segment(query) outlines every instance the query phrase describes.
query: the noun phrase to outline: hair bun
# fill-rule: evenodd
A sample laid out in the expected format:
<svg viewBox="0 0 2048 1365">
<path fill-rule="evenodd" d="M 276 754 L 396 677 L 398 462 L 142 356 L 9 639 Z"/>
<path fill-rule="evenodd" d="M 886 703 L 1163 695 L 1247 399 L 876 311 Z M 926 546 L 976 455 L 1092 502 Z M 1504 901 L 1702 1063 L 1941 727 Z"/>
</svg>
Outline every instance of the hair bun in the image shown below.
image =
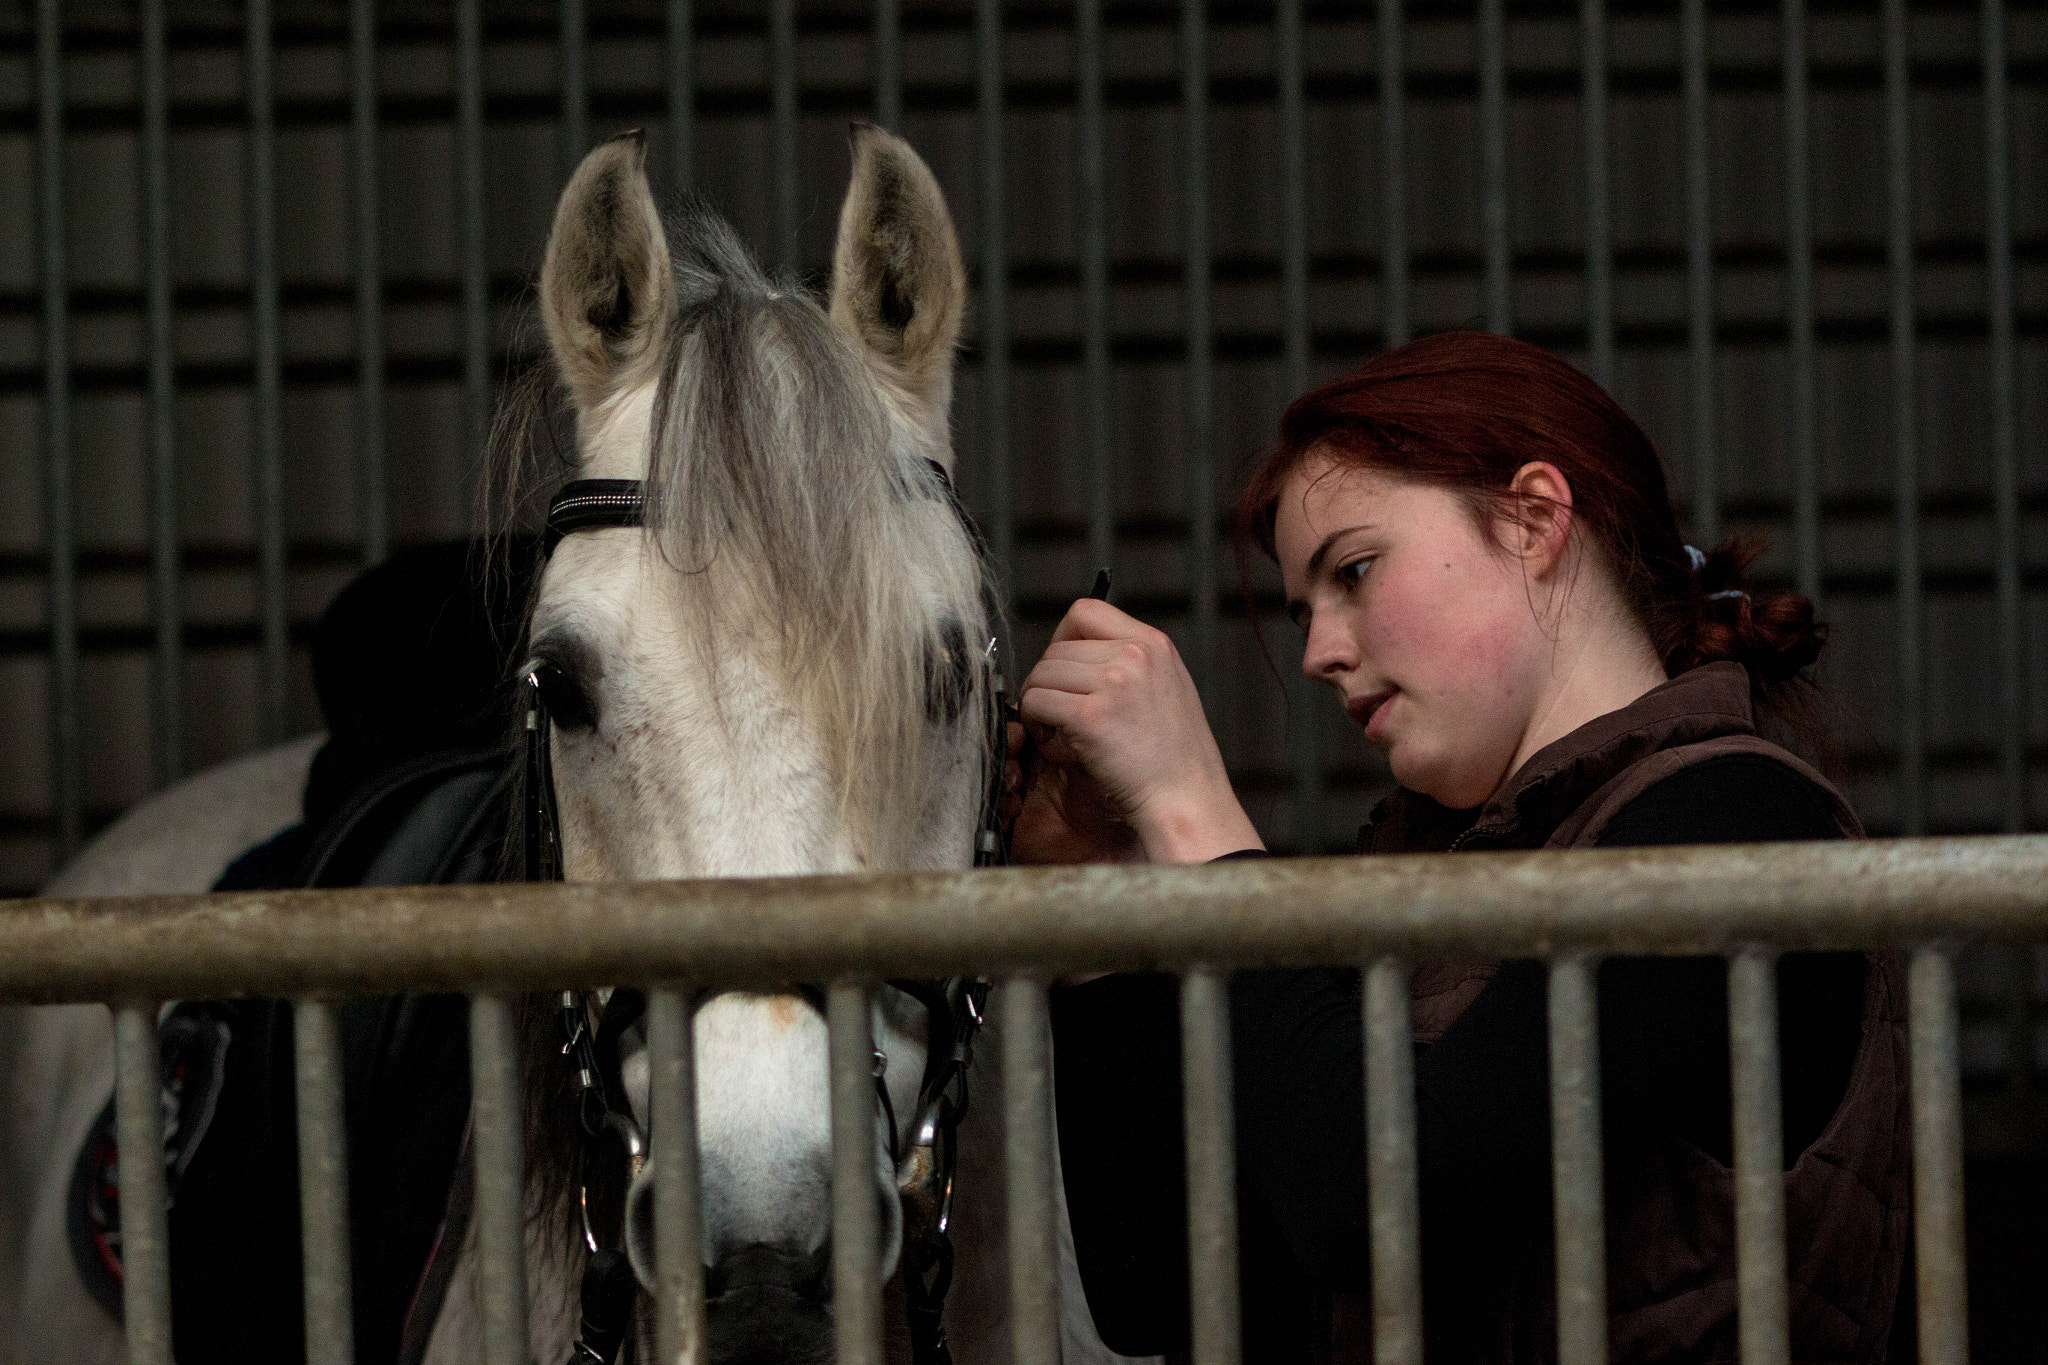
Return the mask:
<svg viewBox="0 0 2048 1365">
<path fill-rule="evenodd" d="M 1746 585 L 1746 570 L 1763 550 L 1759 543 L 1731 539 L 1707 555 L 1695 574 L 1693 625 L 1670 651 L 1665 664 L 1672 674 L 1724 659 L 1744 664 L 1759 685 L 1788 682 L 1799 677 L 1817 661 L 1827 638 L 1827 627 L 1816 620 L 1811 599 L 1793 589 L 1755 590 Z"/>
</svg>

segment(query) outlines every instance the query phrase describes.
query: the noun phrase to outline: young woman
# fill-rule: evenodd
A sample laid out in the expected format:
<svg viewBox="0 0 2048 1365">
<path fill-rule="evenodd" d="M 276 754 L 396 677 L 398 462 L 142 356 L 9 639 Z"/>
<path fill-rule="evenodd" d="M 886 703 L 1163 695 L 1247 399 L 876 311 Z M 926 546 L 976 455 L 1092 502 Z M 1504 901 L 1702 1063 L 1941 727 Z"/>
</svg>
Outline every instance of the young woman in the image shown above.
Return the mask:
<svg viewBox="0 0 2048 1365">
<path fill-rule="evenodd" d="M 1703 556 L 1680 538 L 1657 453 L 1640 429 L 1597 385 L 1538 348 L 1485 334 L 1446 334 L 1404 346 L 1297 400 L 1238 504 L 1239 536 L 1278 560 L 1307 675 L 1330 686 L 1400 783 L 1360 833 L 1362 853 L 1840 838 L 1861 832 L 1839 792 L 1782 744 L 1819 739 L 1806 674 L 1823 641 L 1804 597 L 1744 587 L 1749 552 L 1730 545 Z M 1556 1356 L 1544 971 L 1539 962 L 1422 965 L 1412 977 L 1427 1353 L 1431 1361 L 1540 1362 Z M 1599 974 L 1611 1357 L 1620 1362 L 1733 1360 L 1736 1310 L 1725 966 L 1719 958 L 1609 960 Z M 1241 972 L 1232 988 L 1246 1360 L 1303 1361 L 1351 1357 L 1369 1331 L 1361 1037 L 1355 974 L 1337 971 Z M 1881 1361 L 1892 1325 L 1907 1232 L 1902 976 L 1887 955 L 1790 954 L 1779 971 L 1792 1346 L 1797 1360 Z M 1191 679 L 1165 636 L 1101 601 L 1076 602 L 1025 684 L 1021 710 L 1043 757 L 1022 805 L 1015 842 L 1023 859 L 1199 861 L 1263 851 L 1229 781 Z M 1176 992 L 1169 978 L 1114 974 L 1056 989 L 1053 1012 L 1062 1162 L 1087 1299 L 1106 1343 L 1130 1355 L 1184 1350 L 1188 1315 Z"/>
</svg>

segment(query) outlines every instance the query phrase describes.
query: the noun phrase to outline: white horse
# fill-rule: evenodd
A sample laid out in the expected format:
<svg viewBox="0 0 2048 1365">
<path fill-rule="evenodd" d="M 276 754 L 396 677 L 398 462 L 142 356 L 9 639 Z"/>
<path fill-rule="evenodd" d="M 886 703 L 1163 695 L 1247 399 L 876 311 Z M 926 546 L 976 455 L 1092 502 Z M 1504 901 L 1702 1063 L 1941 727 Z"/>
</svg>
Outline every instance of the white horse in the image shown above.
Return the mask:
<svg viewBox="0 0 2048 1365">
<path fill-rule="evenodd" d="M 563 193 L 547 249 L 539 299 L 556 373 L 574 408 L 578 442 L 570 477 L 644 480 L 646 526 L 579 531 L 554 549 L 531 606 L 530 653 L 546 678 L 566 877 L 582 881 L 952 868 L 968 865 L 986 766 L 977 649 L 989 639 L 978 553 L 938 474 L 953 464 L 947 413 L 966 282 L 951 221 L 932 173 L 905 143 L 877 129 L 857 128 L 828 307 L 758 270 L 722 222 L 699 210 L 665 227 L 648 188 L 637 134 L 593 150 Z M 791 1279 L 774 1295 L 744 1293 L 751 1265 L 822 1264 L 831 1226 L 825 1024 L 795 996 L 729 993 L 702 1003 L 696 1021 L 698 1105 L 714 1360 L 816 1359 L 829 1339 L 827 1285 Z M 15 1093 L 0 1191 L 0 1282 L 19 1287 L 0 1322 L 15 1359 L 123 1360 L 119 1326 L 85 1296 L 63 1247 L 63 1205 L 73 1155 L 112 1088 L 109 1016 L 94 1006 L 5 1011 L 0 1037 Z M 204 890 L 236 853 L 292 822 L 316 737 L 202 774 L 131 812 L 50 883 L 51 895 Z M 961 1365 L 1008 1359 L 997 1047 L 979 1050 L 954 1222 L 960 1265 L 946 1323 Z M 583 1252 L 560 1170 L 533 1170 L 528 1259 L 531 1351 L 539 1365 L 567 1358 Z M 912 1115 L 924 1059 L 923 1015 L 887 990 L 873 1012 L 895 1116 Z M 473 1221 L 427 1348 L 430 1362 L 469 1362 L 481 1355 Z M 1069 1361 L 1113 1359 L 1092 1332 L 1065 1236 L 1064 1339 Z M 897 1174 L 883 1154 L 874 1175 L 886 1214 L 884 1274 L 896 1267 L 902 1224 Z M 644 1124 L 644 1067 L 627 1084 Z"/>
</svg>

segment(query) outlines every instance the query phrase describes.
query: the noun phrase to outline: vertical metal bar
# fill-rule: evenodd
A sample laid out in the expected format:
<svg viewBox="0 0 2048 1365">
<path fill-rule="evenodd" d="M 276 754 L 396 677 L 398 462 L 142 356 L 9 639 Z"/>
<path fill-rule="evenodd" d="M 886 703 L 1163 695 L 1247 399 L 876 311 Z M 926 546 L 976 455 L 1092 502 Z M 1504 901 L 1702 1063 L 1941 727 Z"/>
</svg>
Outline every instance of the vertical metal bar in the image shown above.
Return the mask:
<svg viewBox="0 0 2048 1365">
<path fill-rule="evenodd" d="M 175 437 L 174 346 L 167 170 L 167 89 L 164 0 L 142 0 L 139 11 L 141 122 L 140 136 L 141 220 L 144 276 L 147 382 L 146 451 L 151 568 L 150 603 L 153 637 L 151 688 L 152 785 L 165 787 L 182 772 L 182 642 L 178 490 Z"/>
<path fill-rule="evenodd" d="M 1746 1365 L 1788 1365 L 1790 1358 L 1788 1326 L 1781 1102 L 1775 950 L 1749 946 L 1730 958 L 1728 989 L 1730 1030 L 1740 1359 Z"/>
<path fill-rule="evenodd" d="M 1015 530 L 1009 422 L 1011 376 L 1006 177 L 1004 141 L 1005 101 L 1000 0 L 976 0 L 974 35 L 976 69 L 979 172 L 980 246 L 979 348 L 982 355 L 980 402 L 983 479 L 996 568 L 1007 598 L 1013 581 Z"/>
<path fill-rule="evenodd" d="M 900 131 L 902 86 L 900 0 L 875 0 L 873 43 L 875 114 L 877 123 L 886 128 Z"/>
<path fill-rule="evenodd" d="M 668 146 L 668 169 L 671 194 L 687 193 L 694 185 L 694 138 L 695 64 L 693 0 L 666 0 L 666 30 Z"/>
<path fill-rule="evenodd" d="M 462 353 L 462 436 L 468 469 L 478 468 L 484 449 L 489 411 L 490 299 L 484 240 L 482 12 L 480 0 L 455 0 L 456 34 L 456 157 L 458 237 L 460 258 L 460 330 Z"/>
<path fill-rule="evenodd" d="M 350 0 L 351 170 L 357 366 L 356 430 L 363 555 L 366 563 L 378 563 L 388 554 L 388 510 L 385 475 L 385 349 L 378 142 L 377 0 Z"/>
<path fill-rule="evenodd" d="M 1818 606 L 1821 599 L 1821 559 L 1817 441 L 1808 73 L 1805 0 L 1782 0 L 1782 91 L 1785 158 L 1788 359 L 1792 392 L 1789 441 L 1794 485 L 1794 554 L 1799 590 Z"/>
<path fill-rule="evenodd" d="M 1183 384 L 1184 448 L 1188 474 L 1191 579 L 1194 622 L 1193 675 L 1204 696 L 1218 696 L 1218 505 L 1214 442 L 1214 351 L 1208 185 L 1209 69 L 1205 0 L 1182 0 L 1181 21 L 1183 317 L 1187 349 Z"/>
<path fill-rule="evenodd" d="M 485 1359 L 489 1365 L 528 1365 L 522 1137 L 514 1004 L 500 996 L 472 996 L 469 1009 L 476 1202 L 481 1269 L 480 1287 Z"/>
<path fill-rule="evenodd" d="M 75 518 L 71 448 L 70 357 L 64 175 L 64 114 L 61 0 L 37 0 L 36 61 L 38 124 L 36 151 L 37 209 L 44 377 L 43 415 L 45 544 L 47 556 L 47 610 L 50 633 L 48 716 L 56 861 L 63 862 L 79 845 L 81 832 L 82 776 L 79 752 Z"/>
<path fill-rule="evenodd" d="M 2026 829 L 2024 643 L 2021 609 L 2021 558 L 2014 343 L 2014 302 L 2011 230 L 2011 152 L 2006 64 L 2005 9 L 2003 0 L 1982 0 L 1981 48 L 1986 166 L 1986 304 L 1989 346 L 1987 379 L 1990 405 L 1995 535 L 1994 565 L 2000 686 L 2000 761 L 2003 825 L 2010 833 Z"/>
<path fill-rule="evenodd" d="M 1083 370 L 1082 433 L 1088 485 L 1087 551 L 1090 565 L 1106 566 L 1114 563 L 1114 477 L 1109 435 L 1108 394 L 1110 362 L 1108 340 L 1108 285 L 1105 192 L 1101 0 L 1076 0 L 1075 40 L 1079 145 L 1077 153 Z"/>
<path fill-rule="evenodd" d="M 343 1071 L 340 1042 L 333 1008 L 325 1002 L 308 999 L 295 1002 L 293 1019 L 296 1066 L 296 1104 L 301 1194 L 306 1365 L 352 1365 L 354 1354 L 347 1153 Z"/>
<path fill-rule="evenodd" d="M 1548 1010 L 1553 1126 L 1553 1163 L 1560 1365 L 1603 1365 L 1607 1358 L 1607 1322 L 1596 978 L 1596 962 L 1582 953 L 1570 953 L 1554 958 L 1550 966 Z"/>
<path fill-rule="evenodd" d="M 773 169 L 771 226 L 776 261 L 783 269 L 795 269 L 800 262 L 799 233 L 800 202 L 797 161 L 798 100 L 796 60 L 796 21 L 794 0 L 770 0 L 769 60 L 771 92 L 771 153 Z"/>
<path fill-rule="evenodd" d="M 1048 1007 L 1045 984 L 1025 977 L 1002 982 L 1004 1107 L 1010 1265 L 1012 1353 L 1016 1365 L 1058 1365 L 1060 1358 L 1059 1278 L 1054 1197 Z"/>
<path fill-rule="evenodd" d="M 1278 0 L 1276 30 L 1276 73 L 1280 142 L 1281 295 L 1280 308 L 1283 354 L 1283 388 L 1289 401 L 1307 388 L 1310 360 L 1310 341 L 1308 317 L 1305 140 L 1303 99 L 1302 0 Z"/>
<path fill-rule="evenodd" d="M 1481 133 L 1482 195 L 1483 305 L 1487 330 L 1508 336 L 1512 329 L 1506 175 L 1505 0 L 1478 0 L 1479 76 Z"/>
<path fill-rule="evenodd" d="M 833 1165 L 833 1299 L 838 1365 L 882 1365 L 879 1194 L 877 1179 L 875 1059 L 868 986 L 860 982 L 838 982 L 829 987 L 827 1005 L 831 1085 L 830 1098 Z"/>
<path fill-rule="evenodd" d="M 558 181 L 566 184 L 589 145 L 588 124 L 588 86 L 586 60 L 586 17 L 584 0 L 559 0 L 559 27 L 557 51 L 559 91 L 558 148 Z"/>
<path fill-rule="evenodd" d="M 1605 388 L 1613 384 L 1614 346 L 1613 270 L 1610 188 L 1607 27 L 1605 0 L 1581 0 L 1580 18 L 1586 253 L 1586 309 L 1589 354 L 1592 377 Z"/>
<path fill-rule="evenodd" d="M 1308 388 L 1311 341 L 1308 315 L 1305 138 L 1303 99 L 1303 37 L 1301 0 L 1279 0 L 1276 13 L 1276 70 L 1280 139 L 1282 387 L 1285 401 L 1291 401 Z M 1299 852 L 1310 854 L 1321 852 L 1322 772 L 1318 731 L 1323 712 L 1314 686 L 1295 676 L 1295 721 L 1292 737 L 1294 767 L 1292 793 Z"/>
<path fill-rule="evenodd" d="M 657 1347 L 658 1365 L 699 1365 L 708 1358 L 705 1335 L 705 1287 L 692 1002 L 687 992 L 673 986 L 648 992 L 648 1030 L 651 1076 L 650 1160 L 654 1175 Z"/>
<path fill-rule="evenodd" d="M 248 117 L 245 193 L 247 202 L 251 327 L 252 397 L 251 434 L 257 544 L 262 734 L 267 743 L 283 740 L 288 729 L 289 660 L 281 435 L 281 363 L 278 306 L 272 20 L 270 0 L 249 0 L 245 13 L 245 80 Z"/>
<path fill-rule="evenodd" d="M 1920 479 L 1917 431 L 1916 334 L 1907 20 L 1905 0 L 1883 0 L 1883 53 L 1888 195 L 1887 262 L 1890 287 L 1890 376 L 1892 388 L 1896 594 L 1900 833 L 1916 836 L 1925 832 L 1925 739 L 1923 709 L 1923 616 L 1920 529 Z"/>
<path fill-rule="evenodd" d="M 1403 17 L 1401 0 L 1379 0 L 1377 7 L 1377 46 L 1380 105 L 1382 179 L 1382 284 L 1385 344 L 1390 348 L 1407 342 L 1411 331 L 1407 226 L 1407 190 Z"/>
<path fill-rule="evenodd" d="M 1957 1003 L 1952 961 L 1941 948 L 1926 945 L 1913 951 L 1909 971 L 1909 1036 L 1914 1154 L 1914 1208 L 1920 1365 L 1966 1365 L 1968 1358 L 1960 1082 Z"/>
<path fill-rule="evenodd" d="M 122 1219 L 121 1234 L 123 1310 L 129 1365 L 172 1365 L 172 1344 L 166 1185 L 163 1154 L 161 1058 L 157 1029 L 158 1005 L 154 1002 L 128 1002 L 113 1006 L 116 1073 L 116 1138 L 118 1151 L 136 1159 L 118 1161 L 118 1180 Z"/>
<path fill-rule="evenodd" d="M 1419 1224 L 1419 1190 L 1408 969 L 1395 959 L 1379 959 L 1366 968 L 1363 1006 L 1374 1351 L 1375 1365 L 1421 1365 L 1423 1358 Z"/>
<path fill-rule="evenodd" d="M 1181 1002 L 1185 1105 L 1185 1142 L 1188 1189 L 1192 1352 L 1193 1365 L 1236 1365 L 1242 1359 L 1235 1167 L 1234 1100 L 1228 972 L 1197 967 L 1182 977 Z"/>
<path fill-rule="evenodd" d="M 1716 425 L 1714 285 L 1710 207 L 1710 95 L 1708 83 L 1708 22 L 1704 0 L 1684 0 L 1681 8 L 1682 94 L 1685 147 L 1689 369 L 1689 409 L 1693 467 L 1692 525 L 1701 545 L 1710 548 L 1720 540 L 1720 506 Z"/>
</svg>

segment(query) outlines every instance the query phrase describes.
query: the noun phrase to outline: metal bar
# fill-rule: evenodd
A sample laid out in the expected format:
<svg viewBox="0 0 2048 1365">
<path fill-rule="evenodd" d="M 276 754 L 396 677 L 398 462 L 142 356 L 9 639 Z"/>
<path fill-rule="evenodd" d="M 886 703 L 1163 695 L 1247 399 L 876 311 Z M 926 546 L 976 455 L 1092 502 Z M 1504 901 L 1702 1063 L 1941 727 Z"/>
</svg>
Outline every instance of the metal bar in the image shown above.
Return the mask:
<svg viewBox="0 0 2048 1365">
<path fill-rule="evenodd" d="M 1820 602 L 1821 564 L 1815 368 L 1809 109 L 1805 0 L 1782 0 L 1781 19 L 1782 100 L 1786 170 L 1786 229 L 1788 358 L 1792 393 L 1789 438 L 1794 491 L 1794 556 L 1799 590 L 1819 607 Z"/>
<path fill-rule="evenodd" d="M 1278 0 L 1275 41 L 1280 145 L 1281 294 L 1280 309 L 1283 350 L 1282 385 L 1289 401 L 1307 388 L 1310 362 L 1308 311 L 1305 139 L 1303 99 L 1302 0 Z"/>
<path fill-rule="evenodd" d="M 982 360 L 979 389 L 983 496 L 997 573 L 1007 601 L 1014 580 L 1015 522 L 1010 443 L 1011 327 L 1009 309 L 1006 180 L 1004 140 L 1004 70 L 1000 0 L 977 0 L 974 24 L 980 244 L 978 339 Z"/>
<path fill-rule="evenodd" d="M 1482 189 L 1483 304 L 1486 329 L 1505 336 L 1512 332 L 1509 234 L 1506 180 L 1506 146 L 1505 29 L 1504 0 L 1478 0 L 1478 19 Z"/>
<path fill-rule="evenodd" d="M 457 227 L 460 255 L 460 328 L 462 355 L 462 434 L 466 468 L 478 469 L 484 451 L 490 399 L 490 299 L 484 240 L 482 19 L 481 0 L 455 0 L 456 34 L 456 129 Z"/>
<path fill-rule="evenodd" d="M 1925 832 L 1925 762 L 1922 576 L 1919 503 L 1920 495 L 1916 379 L 1916 337 L 1907 18 L 1904 0 L 1883 0 L 1883 53 L 1888 199 L 1886 242 L 1890 297 L 1890 366 L 1894 476 L 1894 557 L 1898 585 L 1895 612 L 1898 634 L 1896 651 L 1899 767 L 1897 784 L 1901 832 L 1910 836 Z"/>
<path fill-rule="evenodd" d="M 1401 0 L 1377 0 L 1377 42 L 1382 174 L 1382 282 L 1385 344 L 1390 347 L 1404 344 L 1410 337 L 1410 269 L 1407 232 L 1407 184 L 1403 20 Z"/>
<path fill-rule="evenodd" d="M 558 181 L 565 184 L 576 168 L 589 144 L 588 121 L 588 86 L 586 56 L 586 18 L 584 0 L 559 0 L 557 57 L 559 89 L 558 150 Z"/>
<path fill-rule="evenodd" d="M 1775 950 L 1748 946 L 1730 957 L 1728 986 L 1733 1100 L 1739 1344 L 1743 1365 L 1789 1365 L 1782 1124 Z"/>
<path fill-rule="evenodd" d="M 295 1001 L 293 1018 L 296 1065 L 296 1102 L 302 1221 L 306 1365 L 352 1365 L 354 1354 L 350 1244 L 348 1161 L 341 1048 L 333 1007 L 315 998 Z"/>
<path fill-rule="evenodd" d="M 1708 83 L 1708 22 L 1704 0 L 1684 0 L 1681 9 L 1682 84 L 1687 224 L 1687 290 L 1690 436 L 1693 479 L 1691 519 L 1695 535 L 1703 546 L 1711 548 L 1721 540 L 1716 419 L 1714 286 L 1711 219 L 1710 94 Z"/>
<path fill-rule="evenodd" d="M 48 697 L 52 802 L 56 828 L 56 862 L 62 864 L 81 843 L 82 775 L 79 747 L 76 540 L 71 441 L 70 342 L 64 176 L 64 111 L 61 0 L 38 0 L 36 19 L 37 140 L 36 145 L 37 215 L 43 351 L 44 538 L 47 556 L 46 610 L 51 634 Z"/>
<path fill-rule="evenodd" d="M 1366 968 L 1363 1006 L 1374 1351 L 1375 1365 L 1421 1365 L 1423 1354 L 1419 1228 L 1419 1189 L 1408 968 L 1401 961 L 1381 957 Z"/>
<path fill-rule="evenodd" d="M 668 0 L 666 7 L 666 27 L 668 147 L 668 171 L 671 194 L 684 194 L 694 187 L 695 61 L 693 0 Z"/>
<path fill-rule="evenodd" d="M 876 121 L 885 128 L 900 130 L 902 91 L 900 0 L 875 0 L 873 39 L 873 50 Z"/>
<path fill-rule="evenodd" d="M 1276 11 L 1275 59 L 1278 100 L 1280 147 L 1282 387 L 1285 401 L 1291 401 L 1309 387 L 1310 333 L 1308 312 L 1305 139 L 1303 100 L 1303 37 L 1301 0 L 1279 0 Z M 1292 799 L 1299 852 L 1323 852 L 1320 819 L 1323 809 L 1321 750 L 1318 733 L 1324 706 L 1317 687 L 1302 676 L 1290 676 L 1295 698 L 1290 738 L 1293 762 Z"/>
<path fill-rule="evenodd" d="M 1218 498 L 1214 435 L 1214 337 L 1209 219 L 1209 64 L 1205 0 L 1182 0 L 1180 38 L 1182 143 L 1181 166 L 1183 278 L 1183 317 L 1187 348 L 1183 385 L 1183 456 L 1187 467 L 1190 535 L 1189 551 L 1194 613 L 1192 673 L 1203 696 L 1219 697 L 1218 630 L 1219 619 L 1218 544 Z"/>
<path fill-rule="evenodd" d="M 490 1365 L 528 1365 L 521 1107 L 518 1079 L 516 1010 L 511 998 L 480 993 L 471 998 L 469 1009 L 476 1205 L 480 1261 L 480 1296 L 485 1361 Z"/>
<path fill-rule="evenodd" d="M 150 689 L 152 784 L 160 788 L 177 779 L 183 768 L 181 571 L 175 431 L 174 348 L 168 185 L 167 88 L 164 0 L 142 0 L 137 18 L 140 31 L 140 209 L 144 276 L 147 377 L 146 451 L 150 548 L 150 611 L 154 636 Z"/>
<path fill-rule="evenodd" d="M 1869 948 L 1964 934 L 1987 943 L 2048 940 L 2048 836 L 1999 836 L 1680 848 L 1253 860 L 1198 867 L 1088 866 L 629 884 L 397 887 L 79 900 L 21 900 L 0 904 L 0 1000 L 102 1000 L 125 991 L 174 998 L 460 990 L 465 982 L 507 991 L 687 977 L 748 986 L 861 975 L 931 976 L 1173 968 L 1250 961 L 1272 966 L 1363 961 L 1387 953 L 1410 961 L 1542 955 L 1571 948 L 1600 953 L 1717 953 L 1765 941 L 1790 949 Z"/>
<path fill-rule="evenodd" d="M 771 156 L 773 169 L 771 227 L 776 261 L 781 268 L 794 270 L 800 263 L 800 201 L 797 160 L 798 100 L 796 57 L 796 21 L 794 0 L 770 0 L 769 63 L 771 91 Z"/>
<path fill-rule="evenodd" d="M 1059 1270 L 1054 1182 L 1051 1062 L 1046 988 L 1041 980 L 1015 976 L 1002 983 L 1002 1044 L 1004 1123 L 1007 1176 L 1012 1352 L 1016 1365 L 1058 1365 L 1060 1358 Z"/>
<path fill-rule="evenodd" d="M 833 1302 L 838 1365 L 882 1365 L 879 1192 L 877 1182 L 875 1059 L 868 986 L 860 981 L 837 981 L 829 988 L 827 1006 L 831 1085 Z"/>
<path fill-rule="evenodd" d="M 1236 1365 L 1242 1360 L 1234 1128 L 1234 1095 L 1228 972 L 1199 966 L 1185 973 L 1181 985 L 1185 1141 L 1189 1226 L 1192 1365 Z"/>
<path fill-rule="evenodd" d="M 1568 952 L 1552 958 L 1549 979 L 1549 1043 L 1553 1121 L 1553 1163 L 1560 1365 L 1603 1365 L 1607 1358 L 1607 1324 L 1596 961 L 1584 953 Z"/>
<path fill-rule="evenodd" d="M 1614 363 L 1613 269 L 1610 185 L 1607 26 L 1605 0 L 1581 0 L 1580 17 L 1586 252 L 1586 307 L 1589 355 L 1592 376 L 1602 387 L 1612 387 Z"/>
<path fill-rule="evenodd" d="M 1967 1281 L 1965 1271 L 1964 1204 L 1957 1002 L 1952 961 L 1940 947 L 1923 946 L 1913 951 L 1909 971 L 1909 1036 L 1913 1121 L 1914 1219 L 1917 1266 L 1918 1340 L 1920 1365 L 1966 1365 L 1968 1358 Z"/>
<path fill-rule="evenodd" d="M 251 297 L 252 461 L 260 623 L 261 734 L 267 743 L 285 739 L 289 725 L 290 676 L 281 433 L 281 363 L 276 242 L 275 155 L 272 22 L 270 0 L 249 0 L 245 12 L 245 84 L 249 125 L 246 134 L 245 188 Z"/>
<path fill-rule="evenodd" d="M 2011 149 L 2006 64 L 2005 9 L 2003 0 L 1983 0 L 1980 29 L 1986 165 L 1986 302 L 1989 339 L 1987 382 L 1990 407 L 1995 536 L 1996 605 L 2000 690 L 2000 759 L 2003 829 L 2016 833 L 2026 828 L 2024 640 L 2021 606 L 2022 557 L 2019 515 L 2019 467 L 2017 457 L 2013 271 L 2011 229 Z"/>
<path fill-rule="evenodd" d="M 388 554 L 389 540 L 384 440 L 386 355 L 382 273 L 378 109 L 379 101 L 376 0 L 350 0 L 351 173 L 357 367 L 356 428 L 359 491 L 364 560 L 373 565 Z"/>
<path fill-rule="evenodd" d="M 116 1073 L 116 1149 L 143 1157 L 117 1163 L 122 1219 L 123 1310 L 129 1365 L 172 1365 L 172 1341 L 166 1182 L 163 1162 L 161 1063 L 157 1029 L 158 1005 L 153 1002 L 129 1002 L 113 1006 Z"/>
<path fill-rule="evenodd" d="M 1081 428 L 1087 483 L 1087 549 L 1090 565 L 1107 566 L 1114 564 L 1115 486 L 1109 428 L 1108 278 L 1105 191 L 1101 0 L 1076 0 L 1075 43 L 1078 138 L 1077 164 L 1083 370 Z"/>
<path fill-rule="evenodd" d="M 705 1288 L 692 1000 L 684 990 L 673 987 L 650 990 L 647 998 L 651 1083 L 650 1159 L 654 1181 L 657 1299 L 657 1359 L 661 1365 L 695 1365 L 708 1359 L 705 1332 Z"/>
</svg>

